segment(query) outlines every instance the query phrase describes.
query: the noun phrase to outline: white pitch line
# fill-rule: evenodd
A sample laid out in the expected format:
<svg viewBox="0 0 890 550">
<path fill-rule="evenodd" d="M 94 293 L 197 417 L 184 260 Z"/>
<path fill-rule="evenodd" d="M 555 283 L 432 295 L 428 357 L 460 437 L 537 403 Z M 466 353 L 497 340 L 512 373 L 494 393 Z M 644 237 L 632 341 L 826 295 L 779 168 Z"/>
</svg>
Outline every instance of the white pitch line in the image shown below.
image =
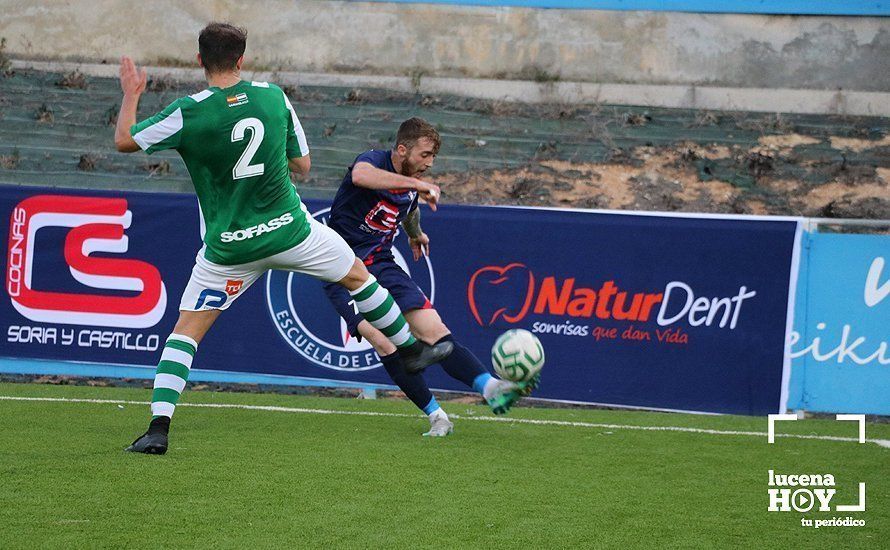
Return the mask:
<svg viewBox="0 0 890 550">
<path fill-rule="evenodd" d="M 662 431 L 721 435 L 767 437 L 767 432 L 720 430 L 674 426 L 644 426 L 597 423 L 574 421 L 528 419 L 504 417 L 474 416 L 454 415 L 449 416 L 464 420 L 469 420 L 523 424 L 588 428 L 599 428 L 623 430 Z M 208 403 L 181 403 L 178 407 L 234 409 L 308 414 L 408 418 L 419 418 L 419 414 L 389 413 L 367 411 L 351 411 L 274 406 Z M 125 400 L 89 399 L 7 396 L 0 396 L 0 401 L 50 402 L 100 404 L 122 404 L 148 406 L 150 402 Z M 831 436 L 795 434 L 777 434 L 775 437 L 845 442 L 859 442 L 858 438 Z M 868 442 L 890 449 L 890 440 L 878 439 L 870 439 Z"/>
</svg>

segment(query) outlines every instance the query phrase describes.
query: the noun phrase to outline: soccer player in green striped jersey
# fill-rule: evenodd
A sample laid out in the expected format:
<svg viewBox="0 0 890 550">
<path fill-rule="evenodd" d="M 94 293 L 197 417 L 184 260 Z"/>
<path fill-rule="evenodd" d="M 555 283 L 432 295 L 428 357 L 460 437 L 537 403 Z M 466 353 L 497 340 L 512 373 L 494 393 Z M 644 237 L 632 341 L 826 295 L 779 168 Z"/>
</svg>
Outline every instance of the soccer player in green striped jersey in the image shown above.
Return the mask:
<svg viewBox="0 0 890 550">
<path fill-rule="evenodd" d="M 185 162 L 195 188 L 200 207 L 203 244 L 181 300 L 179 319 L 167 340 L 156 371 L 149 429 L 126 450 L 161 455 L 167 450 L 169 424 L 201 340 L 223 310 L 227 309 L 245 290 L 269 269 L 283 269 L 307 274 L 328 282 L 338 282 L 350 292 L 365 319 L 389 338 L 398 349 L 408 370 L 417 372 L 451 354 L 451 343 L 430 345 L 414 338 L 399 308 L 387 290 L 380 286 L 339 235 L 309 216 L 289 178 L 289 170 L 303 176 L 310 171 L 309 148 L 297 114 L 284 92 L 272 83 L 243 81 L 240 74 L 246 43 L 246 31 L 227 24 L 211 23 L 200 32 L 198 63 L 204 68 L 209 87 L 201 92 L 178 99 L 161 112 L 136 124 L 138 100 L 146 85 L 146 72 L 138 70 L 128 57 L 122 58 L 120 73 L 123 98 L 115 133 L 115 145 L 120 152 L 176 150 Z M 435 205 L 439 196 L 430 194 L 424 198 Z"/>
</svg>

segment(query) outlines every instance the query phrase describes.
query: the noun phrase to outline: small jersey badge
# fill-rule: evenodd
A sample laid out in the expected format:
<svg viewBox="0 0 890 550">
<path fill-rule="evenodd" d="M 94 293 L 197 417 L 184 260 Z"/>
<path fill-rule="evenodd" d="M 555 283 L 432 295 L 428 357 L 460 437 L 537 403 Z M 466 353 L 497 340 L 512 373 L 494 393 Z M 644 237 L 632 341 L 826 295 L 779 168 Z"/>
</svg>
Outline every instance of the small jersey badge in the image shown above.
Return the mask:
<svg viewBox="0 0 890 550">
<path fill-rule="evenodd" d="M 225 290 L 228 295 L 233 296 L 238 293 L 241 289 L 243 285 L 243 280 L 239 279 L 240 280 L 233 280 L 229 279 L 231 280 L 227 280 Z"/>
<path fill-rule="evenodd" d="M 226 99 L 228 107 L 233 107 L 241 105 L 248 103 L 248 96 L 244 93 L 239 93 L 233 96 L 228 96 Z"/>
</svg>

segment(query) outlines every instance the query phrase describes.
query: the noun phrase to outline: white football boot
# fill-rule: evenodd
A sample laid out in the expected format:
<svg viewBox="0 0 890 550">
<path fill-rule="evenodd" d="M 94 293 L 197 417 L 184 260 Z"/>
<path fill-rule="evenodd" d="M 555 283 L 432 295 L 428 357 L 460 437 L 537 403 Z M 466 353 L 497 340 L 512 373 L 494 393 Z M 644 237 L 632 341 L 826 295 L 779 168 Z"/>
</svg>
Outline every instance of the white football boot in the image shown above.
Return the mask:
<svg viewBox="0 0 890 550">
<path fill-rule="evenodd" d="M 453 432 L 453 424 L 449 419 L 446 413 L 441 408 L 439 410 L 431 414 L 429 417 L 431 427 L 429 431 L 423 434 L 424 437 L 443 437 L 447 436 Z"/>
</svg>

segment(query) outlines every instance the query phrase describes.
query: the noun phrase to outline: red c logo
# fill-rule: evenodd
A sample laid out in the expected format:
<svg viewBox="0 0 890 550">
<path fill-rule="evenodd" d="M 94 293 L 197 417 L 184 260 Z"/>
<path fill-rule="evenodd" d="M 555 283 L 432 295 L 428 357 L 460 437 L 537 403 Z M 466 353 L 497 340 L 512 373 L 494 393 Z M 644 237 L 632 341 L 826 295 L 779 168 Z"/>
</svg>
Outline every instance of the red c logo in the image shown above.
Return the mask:
<svg viewBox="0 0 890 550">
<path fill-rule="evenodd" d="M 503 267 L 495 266 L 487 266 L 479 269 L 472 276 L 468 285 L 468 301 L 471 312 L 481 326 L 491 326 L 501 315 L 506 322 L 515 323 L 523 319 L 530 308 L 534 294 L 535 282 L 533 273 L 529 270 L 525 264 L 517 263 L 512 263 Z M 491 273 L 498 277 L 488 281 L 488 285 L 496 286 L 508 281 L 510 277 L 509 272 L 517 268 L 526 270 L 528 281 L 526 293 L 523 305 L 516 314 L 506 314 L 508 307 L 499 307 L 492 313 L 488 319 L 483 320 L 478 308 L 476 294 L 477 290 L 476 283 L 480 275 Z"/>
<path fill-rule="evenodd" d="M 131 224 L 132 214 L 127 208 L 127 199 L 47 195 L 39 195 L 24 200 L 13 209 L 9 233 L 6 289 L 17 311 L 32 321 L 134 328 L 152 327 L 161 319 L 166 308 L 166 290 L 158 270 L 153 265 L 139 260 L 92 257 L 93 252 L 122 253 L 127 251 L 129 241 L 123 231 Z M 33 263 L 35 254 L 35 236 L 40 227 L 72 227 L 65 240 L 64 256 L 73 278 L 91 288 L 134 291 L 140 293 L 133 297 L 96 294 L 41 291 L 32 288 Z"/>
</svg>

